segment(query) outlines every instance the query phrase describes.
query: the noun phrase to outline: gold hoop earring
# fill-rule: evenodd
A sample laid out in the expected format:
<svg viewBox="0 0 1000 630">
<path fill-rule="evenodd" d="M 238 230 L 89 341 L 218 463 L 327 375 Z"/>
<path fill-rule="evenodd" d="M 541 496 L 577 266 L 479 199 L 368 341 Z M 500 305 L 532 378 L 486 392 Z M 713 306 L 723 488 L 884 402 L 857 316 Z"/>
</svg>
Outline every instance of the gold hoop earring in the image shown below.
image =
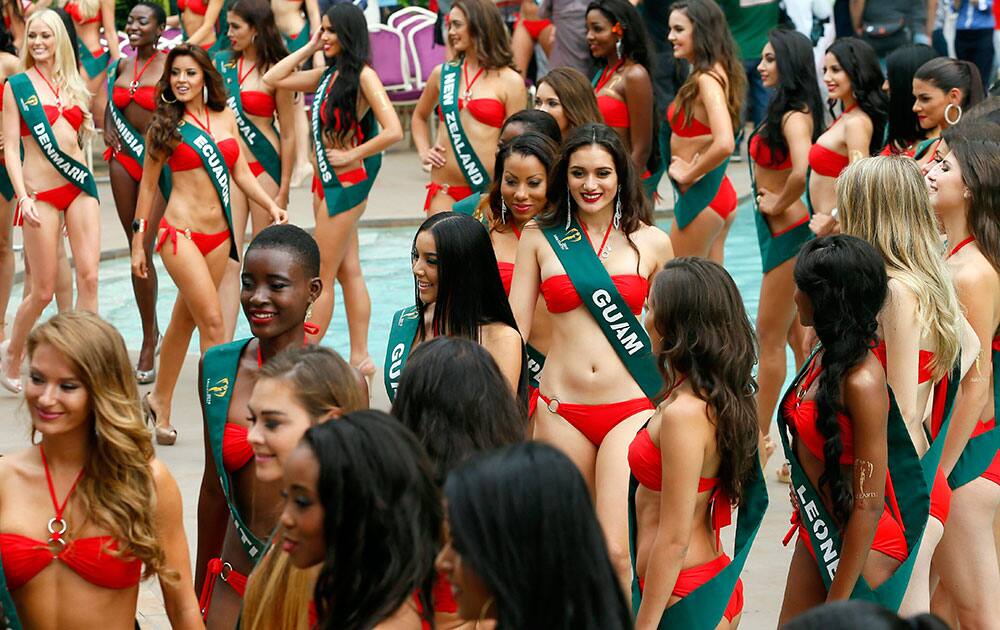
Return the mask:
<svg viewBox="0 0 1000 630">
<path fill-rule="evenodd" d="M 160 96 L 162 101 L 165 103 L 169 104 L 173 104 L 177 102 L 177 99 L 175 98 L 172 100 L 168 100 L 166 97 L 166 92 L 161 92 Z"/>
</svg>

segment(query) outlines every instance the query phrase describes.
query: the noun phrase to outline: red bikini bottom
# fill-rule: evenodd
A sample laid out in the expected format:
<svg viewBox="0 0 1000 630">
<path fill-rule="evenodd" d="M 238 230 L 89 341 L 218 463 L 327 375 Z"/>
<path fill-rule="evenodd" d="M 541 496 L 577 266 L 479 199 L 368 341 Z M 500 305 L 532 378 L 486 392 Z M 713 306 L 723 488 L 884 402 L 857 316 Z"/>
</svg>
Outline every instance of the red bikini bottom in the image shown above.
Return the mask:
<svg viewBox="0 0 1000 630">
<path fill-rule="evenodd" d="M 207 619 L 208 612 L 216 582 L 219 577 L 225 582 L 243 599 L 248 577 L 234 570 L 228 562 L 224 562 L 219 558 L 213 558 L 208 562 L 206 575 L 199 601 L 199 607 L 204 620 Z"/>
<path fill-rule="evenodd" d="M 889 508 L 885 507 L 879 520 L 872 545 L 870 550 L 880 552 L 902 563 L 907 559 L 908 550 L 904 532 L 902 526 L 893 516 Z M 793 535 L 797 530 L 799 537 L 804 543 L 811 556 L 816 560 L 816 555 L 811 543 L 807 529 L 801 521 L 798 510 L 794 510 L 791 519 L 792 526 L 782 543 L 787 546 Z"/>
<path fill-rule="evenodd" d="M 737 208 L 738 202 L 737 194 L 728 176 L 724 176 L 719 189 L 714 199 L 709 203 L 709 207 L 715 211 L 719 216 L 725 220 Z"/>
<path fill-rule="evenodd" d="M 254 161 L 252 162 L 248 162 L 248 165 L 255 178 L 265 171 L 264 166 L 258 161 Z"/>
<path fill-rule="evenodd" d="M 980 476 L 1000 486 L 1000 452 L 994 458 L 990 465 Z M 995 417 L 979 423 L 975 427 L 971 437 L 975 437 L 984 433 L 994 428 L 996 424 Z"/>
<path fill-rule="evenodd" d="M 367 173 L 363 166 L 359 168 L 335 175 L 341 183 L 356 184 L 363 182 L 367 179 Z M 311 190 L 321 201 L 325 200 L 325 193 L 323 189 L 322 184 L 319 178 L 314 176 L 312 182 Z"/>
<path fill-rule="evenodd" d="M 123 152 L 116 152 L 112 147 L 108 147 L 103 155 L 103 159 L 108 162 L 113 159 L 123 166 L 126 171 L 133 180 L 137 182 L 141 181 L 143 167 L 134 159 Z"/>
<path fill-rule="evenodd" d="M 82 190 L 72 183 L 47 190 L 39 191 L 32 195 L 35 200 L 51 204 L 58 211 L 65 212 L 70 204 L 81 194 Z M 23 217 L 18 206 L 16 207 L 12 223 L 15 226 L 23 226 Z"/>
<path fill-rule="evenodd" d="M 652 410 L 654 407 L 648 399 L 644 397 L 614 403 L 593 405 L 562 403 L 557 399 L 553 400 L 539 393 L 538 398 L 546 404 L 549 411 L 560 416 L 588 438 L 595 446 L 599 447 L 608 433 L 616 426 L 627 418 L 644 410 Z"/>
<path fill-rule="evenodd" d="M 166 219 L 162 219 L 159 226 L 164 232 L 160 235 L 155 248 L 155 252 L 160 252 L 165 242 L 169 239 L 173 245 L 173 252 L 176 256 L 177 250 L 177 242 L 178 234 L 181 234 L 191 240 L 203 255 L 206 255 L 223 243 L 229 240 L 230 235 L 228 229 L 217 233 L 209 234 L 195 232 L 188 229 L 180 230 L 168 223 Z"/>
<path fill-rule="evenodd" d="M 723 570 L 731 561 L 727 555 L 723 554 L 715 559 L 704 564 L 680 570 L 671 595 L 683 598 L 689 595 L 698 588 L 705 584 Z M 742 580 L 738 579 L 734 590 L 724 613 L 726 620 L 730 622 L 743 611 L 744 601 Z M 640 593 L 644 588 L 644 579 L 639 578 L 639 585 Z"/>
<path fill-rule="evenodd" d="M 429 211 L 433 198 L 439 193 L 444 193 L 451 197 L 455 202 L 460 201 L 472 195 L 473 191 L 469 186 L 442 184 L 434 182 L 430 182 L 426 187 L 428 191 L 425 202 L 424 208 L 425 212 Z"/>
<path fill-rule="evenodd" d="M 537 42 L 542 32 L 553 23 L 549 19 L 527 20 L 521 18 L 519 13 L 516 18 L 515 27 L 516 30 L 517 24 L 523 24 L 533 41 Z"/>
<path fill-rule="evenodd" d="M 942 472 L 940 468 L 938 468 L 930 493 L 930 515 L 938 520 L 943 525 L 946 523 L 950 509 L 950 503 L 952 494 L 952 490 Z"/>
</svg>

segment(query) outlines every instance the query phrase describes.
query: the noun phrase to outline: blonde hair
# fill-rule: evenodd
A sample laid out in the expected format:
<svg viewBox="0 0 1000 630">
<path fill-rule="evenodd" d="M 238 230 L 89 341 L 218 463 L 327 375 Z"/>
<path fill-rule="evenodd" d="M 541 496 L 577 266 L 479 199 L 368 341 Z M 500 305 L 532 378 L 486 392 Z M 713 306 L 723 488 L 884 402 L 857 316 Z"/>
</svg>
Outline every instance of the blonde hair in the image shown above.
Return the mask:
<svg viewBox="0 0 1000 630">
<path fill-rule="evenodd" d="M 116 329 L 93 313 L 82 311 L 69 311 L 55 316 L 33 330 L 26 341 L 29 359 L 40 345 L 49 345 L 66 359 L 88 393 L 94 431 L 89 433 L 88 457 L 75 495 L 88 520 L 109 531 L 118 544 L 120 555 L 138 558 L 145 564 L 145 578 L 162 572 L 169 580 L 173 572 L 165 570 L 166 560 L 156 523 L 156 490 L 150 463 L 154 456 L 150 433 L 144 423 L 140 409 L 138 389 L 124 341 Z"/>
<path fill-rule="evenodd" d="M 72 1 L 76 4 L 79 10 L 79 16 L 83 19 L 90 19 L 96 17 L 100 11 L 100 0 L 68 0 L 61 5 L 64 7 Z"/>
<path fill-rule="evenodd" d="M 340 415 L 367 408 L 369 403 L 361 390 L 357 374 L 337 352 L 314 344 L 281 352 L 265 364 L 258 375 L 258 380 L 266 378 L 282 379 L 290 385 L 299 403 L 307 412 L 313 425 L 323 422 L 333 414 Z M 308 605 L 313 597 L 313 589 L 321 566 L 303 570 L 293 566 L 287 553 L 272 546 L 250 575 L 244 597 L 244 605 L 240 625 L 247 630 L 269 630 L 273 628 L 308 630 Z M 282 535 L 279 527 L 275 540 Z"/>
<path fill-rule="evenodd" d="M 961 333 L 960 309 L 955 291 L 943 262 L 943 248 L 924 181 L 916 162 L 909 158 L 880 156 L 856 161 L 847 167 L 837 181 L 837 202 L 843 232 L 863 238 L 877 249 L 885 262 L 889 276 L 903 283 L 917 298 L 917 318 L 921 325 L 921 334 L 932 338 L 936 346 L 935 355 L 930 367 L 935 381 L 947 373 L 958 359 Z"/>
<path fill-rule="evenodd" d="M 59 99 L 64 105 L 80 107 L 84 114 L 84 123 L 79 132 L 79 139 L 83 139 L 95 133 L 94 122 L 89 107 L 92 96 L 79 72 L 76 62 L 76 53 L 73 49 L 72 43 L 63 21 L 55 11 L 47 9 L 30 15 L 25 21 L 25 37 L 33 22 L 39 21 L 51 30 L 56 41 L 53 64 L 52 76 L 47 77 L 59 90 Z M 19 70 L 27 72 L 37 64 L 29 51 L 29 47 L 26 41 L 21 48 Z"/>
</svg>

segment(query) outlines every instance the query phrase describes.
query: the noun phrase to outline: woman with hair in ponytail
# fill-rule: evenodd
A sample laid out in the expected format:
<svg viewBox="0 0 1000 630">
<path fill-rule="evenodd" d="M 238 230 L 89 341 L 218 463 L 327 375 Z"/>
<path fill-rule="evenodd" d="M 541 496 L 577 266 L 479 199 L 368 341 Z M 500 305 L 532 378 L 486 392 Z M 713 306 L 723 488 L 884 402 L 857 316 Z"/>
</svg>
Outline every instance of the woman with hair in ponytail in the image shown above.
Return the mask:
<svg viewBox="0 0 1000 630">
<path fill-rule="evenodd" d="M 883 89 L 884 78 L 875 52 L 869 44 L 857 38 L 842 38 L 833 42 L 825 53 L 823 81 L 826 85 L 832 116 L 834 104 L 840 103 L 841 113 L 812 145 L 808 157 L 810 170 L 807 186 L 807 201 L 812 217 L 808 226 L 818 237 L 834 233 L 838 227 L 836 200 L 836 179 L 850 162 L 876 154 L 882 148 L 888 112 L 888 99 Z"/>
<path fill-rule="evenodd" d="M 758 430 L 754 397 L 756 387 L 751 370 L 757 359 L 752 329 L 735 283 L 722 266 L 697 257 L 673 259 L 654 277 L 645 324 L 655 348 L 658 368 L 665 381 L 665 393 L 655 412 L 629 446 L 628 464 L 636 482 L 630 503 L 635 574 L 641 598 L 636 619 L 636 629 L 653 629 L 669 624 L 664 613 L 687 595 L 716 577 L 731 561 L 720 544 L 720 529 L 730 523 L 732 506 L 764 516 L 758 501 L 762 494 L 757 452 Z M 712 618 L 703 627 L 737 627 L 743 610 L 743 584 L 736 578 L 721 618 Z"/>
<path fill-rule="evenodd" d="M 148 223 L 163 168 L 169 166 L 173 183 L 157 233 L 156 248 L 179 293 L 163 340 L 159 379 L 142 400 L 147 420 L 154 424 L 157 442 L 168 446 L 176 441 L 177 432 L 170 424 L 172 398 L 194 328 L 198 328 L 201 353 L 224 341 L 224 327 L 218 289 L 229 259 L 238 260 L 230 206 L 230 191 L 234 182 L 251 199 L 267 209 L 273 223 L 284 223 L 287 212 L 275 203 L 254 177 L 238 144 L 238 127 L 233 113 L 227 109 L 224 83 L 203 48 L 182 43 L 168 53 L 163 75 L 157 85 L 157 109 L 149 125 L 146 138 L 147 150 L 133 225 L 132 250 L 132 272 L 141 279 L 147 277 L 148 261 L 145 250 L 145 231 L 155 228 Z"/>
<path fill-rule="evenodd" d="M 214 61 L 226 85 L 229 108 L 237 118 L 241 150 L 246 152 L 248 166 L 263 188 L 279 207 L 287 207 L 296 147 L 293 134 L 296 105 L 291 90 L 270 88 L 262 79 L 264 73 L 288 55 L 274 21 L 268 0 L 237 0 L 229 5 L 227 14 L 229 51 L 215 55 Z M 248 217 L 255 237 L 269 222 L 267 208 L 251 201 L 237 188 L 232 195 L 233 224 L 237 250 L 242 252 Z M 231 260 L 219 288 L 225 323 L 225 341 L 233 338 L 239 306 L 240 264 Z M 283 139 L 279 129 L 287 131 Z"/>
<path fill-rule="evenodd" d="M 858 587 L 876 589 L 890 579 L 909 555 L 908 541 L 887 469 L 894 450 L 889 438 L 902 432 L 906 447 L 912 448 L 897 408 L 891 404 L 885 371 L 872 349 L 878 341 L 878 317 L 886 300 L 888 280 L 883 260 L 872 246 L 855 237 L 840 235 L 815 239 L 804 246 L 795 265 L 796 299 L 801 325 L 814 327 L 820 344 L 786 392 L 779 411 L 779 431 L 792 472 L 793 526 L 785 540 L 786 544 L 798 530 L 778 625 L 806 610 L 829 601 L 848 599 Z M 920 475 L 919 465 L 906 473 Z M 893 479 L 904 470 L 893 468 Z"/>
<path fill-rule="evenodd" d="M 74 311 L 57 315 L 32 331 L 27 343 L 30 376 L 23 395 L 32 423 L 32 447 L 0 458 L 0 551 L 3 559 L 2 572 L 13 608 L 3 610 L 8 626 L 31 628 L 95 627 L 132 629 L 136 618 L 141 579 L 157 576 L 170 626 L 179 629 L 203 628 L 191 584 L 190 565 L 179 488 L 167 467 L 155 457 L 148 430 L 143 424 L 136 384 L 125 343 L 115 328 L 90 312 Z M 0 607 L 7 592 L 0 590 Z"/>
<path fill-rule="evenodd" d="M 316 303 L 310 319 L 318 328 L 312 340 L 318 342 L 326 334 L 334 308 L 334 282 L 340 283 L 343 292 L 350 339 L 350 363 L 368 379 L 374 374 L 375 365 L 368 352 L 368 334 L 371 311 L 371 303 L 360 265 L 357 225 L 367 205 L 367 199 L 381 165 L 381 153 L 403 138 L 401 123 L 375 70 L 369 65 L 371 53 L 367 25 L 361 9 L 351 4 L 334 4 L 323 17 L 322 25 L 307 45 L 286 57 L 264 74 L 264 83 L 274 88 L 316 93 L 312 111 L 312 135 L 316 174 L 312 183 L 316 238 L 322 254 L 321 274 L 325 289 Z M 297 70 L 309 57 L 321 50 L 329 67 Z"/>
<path fill-rule="evenodd" d="M 9 77 L 4 85 L 3 102 L 3 131 L 5 164 L 16 200 L 13 224 L 22 227 L 26 265 L 30 268 L 30 291 L 18 307 L 10 338 L 0 345 L 0 385 L 14 393 L 21 392 L 20 374 L 26 338 L 40 315 L 52 300 L 59 276 L 59 253 L 65 228 L 73 255 L 76 274 L 77 308 L 96 312 L 98 305 L 98 270 L 100 254 L 100 213 L 94 176 L 85 164 L 84 142 L 94 134 L 93 119 L 87 108 L 91 97 L 77 69 L 69 35 L 62 20 L 55 11 L 44 10 L 32 14 L 27 20 L 26 41 L 21 53 L 21 66 L 25 71 Z"/>
<path fill-rule="evenodd" d="M 913 106 L 920 128 L 926 133 L 926 139 L 914 149 L 913 157 L 923 166 L 935 159 L 934 155 L 940 144 L 944 130 L 959 123 L 964 113 L 982 101 L 985 97 L 979 72 L 976 66 L 970 62 L 944 57 L 939 57 L 928 61 L 918 68 L 913 76 L 912 89 L 915 101 Z"/>
</svg>

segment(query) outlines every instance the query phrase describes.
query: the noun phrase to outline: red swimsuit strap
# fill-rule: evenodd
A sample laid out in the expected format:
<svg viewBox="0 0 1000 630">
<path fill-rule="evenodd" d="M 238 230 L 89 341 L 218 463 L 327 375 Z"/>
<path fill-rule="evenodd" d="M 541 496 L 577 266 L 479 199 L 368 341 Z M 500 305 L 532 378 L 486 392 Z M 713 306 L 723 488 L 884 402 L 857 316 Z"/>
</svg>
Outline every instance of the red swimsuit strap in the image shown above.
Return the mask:
<svg viewBox="0 0 1000 630">
<path fill-rule="evenodd" d="M 974 234 L 970 236 L 963 240 L 954 247 L 950 252 L 946 258 L 950 258 L 952 256 L 964 247 L 975 240 Z"/>
<path fill-rule="evenodd" d="M 51 474 L 44 451 L 43 445 L 39 444 L 39 448 L 50 496 L 55 512 L 55 516 L 49 523 L 52 534 L 50 538 L 50 542 L 54 540 L 62 540 L 62 535 L 66 530 L 66 524 L 62 517 L 66 506 L 77 485 L 84 474 L 84 469 L 81 470 L 72 484 L 62 503 L 59 503 L 55 492 L 54 485 Z M 63 525 L 61 530 L 52 531 L 57 522 Z"/>
<path fill-rule="evenodd" d="M 621 66 L 625 63 L 625 59 L 620 59 L 617 64 L 610 68 L 610 72 L 607 72 L 608 68 L 602 70 L 600 77 L 595 88 L 595 94 L 599 93 L 610 80 Z"/>
<path fill-rule="evenodd" d="M 603 252 L 611 231 L 612 229 L 613 223 L 609 223 L 609 225 L 605 232 L 603 239 L 600 246 L 596 251 L 599 258 Z M 588 241 L 593 247 L 593 242 L 590 237 L 584 222 L 581 221 L 580 224 L 584 232 L 588 239 Z"/>
</svg>

